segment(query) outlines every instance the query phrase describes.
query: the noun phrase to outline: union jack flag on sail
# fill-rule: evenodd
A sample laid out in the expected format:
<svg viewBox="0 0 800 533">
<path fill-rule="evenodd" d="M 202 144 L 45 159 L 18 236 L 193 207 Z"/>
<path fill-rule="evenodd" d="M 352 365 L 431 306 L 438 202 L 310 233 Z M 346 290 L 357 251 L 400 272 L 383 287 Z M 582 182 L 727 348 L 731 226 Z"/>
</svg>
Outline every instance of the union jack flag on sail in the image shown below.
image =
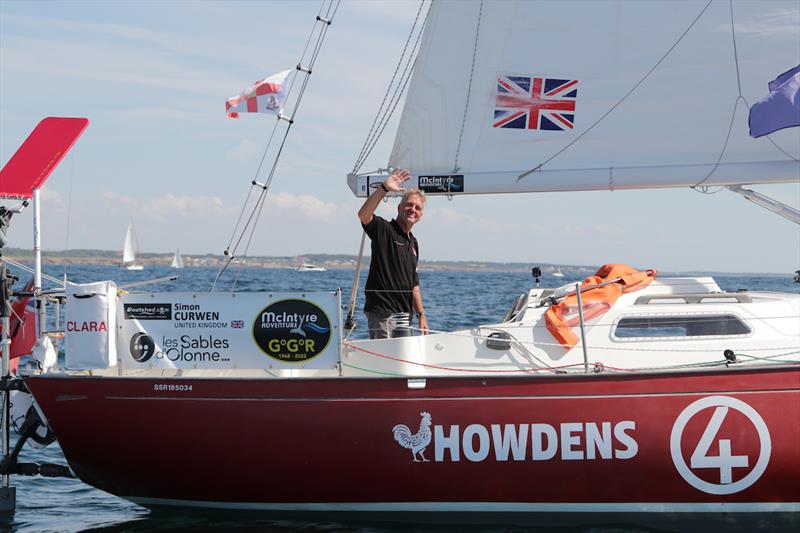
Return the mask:
<svg viewBox="0 0 800 533">
<path fill-rule="evenodd" d="M 497 83 L 496 107 L 494 115 L 493 128 L 533 129 L 561 131 L 573 129 L 576 105 L 578 80 L 520 76 L 499 76 Z"/>
</svg>

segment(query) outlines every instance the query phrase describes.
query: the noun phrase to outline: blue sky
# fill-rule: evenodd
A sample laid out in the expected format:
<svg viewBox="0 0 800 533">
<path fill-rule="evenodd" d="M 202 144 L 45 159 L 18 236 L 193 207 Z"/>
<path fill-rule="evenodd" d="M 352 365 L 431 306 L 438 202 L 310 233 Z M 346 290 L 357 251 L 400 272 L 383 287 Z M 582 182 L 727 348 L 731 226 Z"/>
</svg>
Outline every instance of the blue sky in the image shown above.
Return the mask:
<svg viewBox="0 0 800 533">
<path fill-rule="evenodd" d="M 244 115 L 237 121 L 225 117 L 224 101 L 258 79 L 295 65 L 319 7 L 319 2 L 42 2 L 2 1 L 0 10 L 0 160 L 4 164 L 40 119 L 47 116 L 86 116 L 90 127 L 44 188 L 43 240 L 45 249 L 84 248 L 121 249 L 126 223 L 135 222 L 142 249 L 149 252 L 220 253 L 228 242 L 274 119 L 264 115 Z M 669 271 L 703 270 L 789 273 L 800 266 L 800 230 L 794 225 L 724 190 L 710 196 L 685 189 L 674 190 L 469 197 L 432 199 L 417 231 L 423 259 L 509 261 L 591 265 L 617 261 Z M 320 55 L 250 250 L 251 255 L 293 255 L 313 253 L 357 253 L 361 231 L 355 214 L 359 204 L 345 183 L 395 65 L 417 7 L 417 2 L 343 2 Z M 795 1 L 778 4 L 782 13 L 766 12 L 748 19 L 753 32 L 800 31 L 800 12 Z M 755 188 L 797 208 L 800 203 L 800 184 Z M 11 245 L 30 247 L 30 210 L 13 221 Z M 388 134 L 365 169 L 385 165 L 392 142 Z M 380 211 L 391 215 L 391 204 Z"/>
</svg>

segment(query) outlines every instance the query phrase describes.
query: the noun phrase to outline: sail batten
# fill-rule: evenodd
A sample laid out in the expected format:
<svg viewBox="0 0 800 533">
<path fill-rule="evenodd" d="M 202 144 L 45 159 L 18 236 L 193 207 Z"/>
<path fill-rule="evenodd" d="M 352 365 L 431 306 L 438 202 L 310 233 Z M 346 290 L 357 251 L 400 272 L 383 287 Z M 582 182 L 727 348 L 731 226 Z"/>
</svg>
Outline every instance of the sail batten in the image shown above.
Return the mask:
<svg viewBox="0 0 800 533">
<path fill-rule="evenodd" d="M 533 192 L 798 182 L 800 178 L 800 128 L 781 131 L 770 140 L 749 138 L 746 106 L 741 103 L 737 76 L 741 77 L 741 94 L 751 103 L 766 93 L 766 82 L 799 60 L 800 35 L 749 32 L 740 26 L 737 65 L 732 48 L 730 13 L 727 3 L 714 3 L 691 25 L 708 3 L 704 1 L 638 3 L 621 1 L 557 2 L 464 2 L 441 0 L 433 2 L 388 166 L 407 169 L 415 176 L 463 176 L 463 191 L 451 190 L 447 193 Z M 786 7 L 786 2 L 769 1 L 736 6 L 735 16 L 741 21 L 756 18 Z M 370 179 L 349 180 L 356 195 L 369 191 Z M 720 165 L 682 165 L 675 161 L 718 161 Z M 520 180 L 517 176 L 545 162 L 541 169 Z"/>
</svg>

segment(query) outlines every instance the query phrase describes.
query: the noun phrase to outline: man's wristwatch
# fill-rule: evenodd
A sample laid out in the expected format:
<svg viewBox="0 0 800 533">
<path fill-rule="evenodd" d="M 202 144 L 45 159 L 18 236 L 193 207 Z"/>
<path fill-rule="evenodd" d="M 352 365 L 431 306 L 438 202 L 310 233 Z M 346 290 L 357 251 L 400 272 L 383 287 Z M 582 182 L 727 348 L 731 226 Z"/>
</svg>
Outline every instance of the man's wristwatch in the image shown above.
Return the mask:
<svg viewBox="0 0 800 533">
<path fill-rule="evenodd" d="M 381 182 L 380 186 L 384 193 L 388 193 L 389 191 L 389 190 L 385 184 L 384 182 Z"/>
<path fill-rule="evenodd" d="M 416 312 L 415 314 L 417 318 L 418 319 L 419 319 L 426 315 L 425 314 L 424 312 Z"/>
</svg>

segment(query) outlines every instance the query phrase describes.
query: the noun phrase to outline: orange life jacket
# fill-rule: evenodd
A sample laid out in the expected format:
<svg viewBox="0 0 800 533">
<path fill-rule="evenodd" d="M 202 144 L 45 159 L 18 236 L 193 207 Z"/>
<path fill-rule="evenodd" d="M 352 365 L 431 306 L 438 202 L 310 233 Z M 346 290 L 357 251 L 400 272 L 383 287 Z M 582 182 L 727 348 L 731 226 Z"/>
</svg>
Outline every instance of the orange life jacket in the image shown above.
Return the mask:
<svg viewBox="0 0 800 533">
<path fill-rule="evenodd" d="M 584 322 L 588 321 L 607 312 L 623 293 L 638 290 L 648 285 L 656 277 L 656 271 L 651 269 L 640 272 L 627 265 L 621 264 L 608 264 L 602 266 L 594 275 L 585 279 L 580 286 Z M 550 307 L 545 313 L 546 325 L 547 329 L 560 344 L 568 349 L 572 348 L 580 341 L 571 328 L 579 324 L 580 320 L 578 313 L 577 294 L 571 294 L 560 302 Z"/>
</svg>

